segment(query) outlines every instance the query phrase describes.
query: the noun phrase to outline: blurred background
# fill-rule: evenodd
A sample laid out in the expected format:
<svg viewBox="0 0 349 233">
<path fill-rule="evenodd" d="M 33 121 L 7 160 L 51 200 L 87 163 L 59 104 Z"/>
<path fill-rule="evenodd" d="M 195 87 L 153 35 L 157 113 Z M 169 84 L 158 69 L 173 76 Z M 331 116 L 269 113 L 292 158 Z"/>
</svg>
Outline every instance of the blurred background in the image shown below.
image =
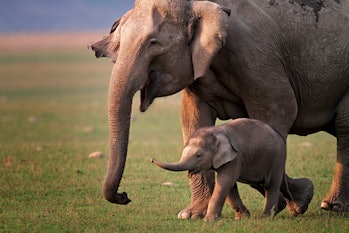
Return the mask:
<svg viewBox="0 0 349 233">
<path fill-rule="evenodd" d="M 77 31 L 100 30 L 109 29 L 112 25 L 116 18 L 122 16 L 125 12 L 133 7 L 134 1 L 118 0 L 105 0 L 101 1 L 91 0 L 54 0 L 50 1 L 42 0 L 31 0 L 27 1 L 17 0 L 13 0 L 9 1 L 2 1 L 0 9 L 0 34 L 18 32 L 66 32 Z"/>
</svg>

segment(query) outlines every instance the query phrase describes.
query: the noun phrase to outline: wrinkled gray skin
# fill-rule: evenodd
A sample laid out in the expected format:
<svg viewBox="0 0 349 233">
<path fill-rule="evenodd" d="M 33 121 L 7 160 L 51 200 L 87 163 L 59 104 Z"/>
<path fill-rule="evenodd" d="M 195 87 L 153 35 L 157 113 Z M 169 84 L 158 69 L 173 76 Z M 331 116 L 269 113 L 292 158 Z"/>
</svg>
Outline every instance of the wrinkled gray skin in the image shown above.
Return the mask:
<svg viewBox="0 0 349 233">
<path fill-rule="evenodd" d="M 97 56 L 108 56 L 115 62 L 110 81 L 109 102 L 110 156 L 103 191 L 105 198 L 111 202 L 119 204 L 126 204 L 130 201 L 125 193 L 118 192 L 126 160 L 130 123 L 132 100 L 135 93 L 141 91 L 141 111 L 146 111 L 156 97 L 167 96 L 182 90 L 181 124 L 185 143 L 194 131 L 202 127 L 214 125 L 217 118 L 225 120 L 243 117 L 259 119 L 276 129 L 285 139 L 289 133 L 301 135 L 305 135 L 321 131 L 326 131 L 337 138 L 337 158 L 332 186 L 320 205 L 323 209 L 337 211 L 349 211 L 349 81 L 349 0 L 221 0 L 216 2 L 179 0 L 137 0 L 133 9 L 128 12 L 114 25 L 110 35 L 91 45 Z M 192 193 L 190 205 L 179 213 L 180 218 L 204 217 L 214 186 L 214 172 L 209 171 L 194 175 L 189 179 Z M 307 179 L 293 179 L 287 176 L 287 181 L 294 200 L 287 203 L 288 210 L 295 215 L 305 212 L 313 194 L 312 182 Z M 263 189 L 255 187 L 263 194 Z"/>
<path fill-rule="evenodd" d="M 283 138 L 274 130 L 269 126 L 257 120 L 241 118 L 219 126 L 202 128 L 195 132 L 189 139 L 183 150 L 182 156 L 179 162 L 172 164 L 160 162 L 152 158 L 152 162 L 164 169 L 175 171 L 181 171 L 188 170 L 190 175 L 205 171 L 212 169 L 217 172 L 217 176 L 213 193 L 209 202 L 205 220 L 210 221 L 216 220 L 220 217 L 223 206 L 226 199 L 235 212 L 235 218 L 238 219 L 245 215 L 249 216 L 249 212 L 242 202 L 239 195 L 236 182 L 238 181 L 253 185 L 260 185 L 266 192 L 263 216 L 277 215 L 286 205 L 278 205 L 280 190 L 288 200 L 294 199 L 289 192 L 287 182 L 283 182 L 286 178 L 285 173 L 286 151 L 286 145 Z"/>
</svg>

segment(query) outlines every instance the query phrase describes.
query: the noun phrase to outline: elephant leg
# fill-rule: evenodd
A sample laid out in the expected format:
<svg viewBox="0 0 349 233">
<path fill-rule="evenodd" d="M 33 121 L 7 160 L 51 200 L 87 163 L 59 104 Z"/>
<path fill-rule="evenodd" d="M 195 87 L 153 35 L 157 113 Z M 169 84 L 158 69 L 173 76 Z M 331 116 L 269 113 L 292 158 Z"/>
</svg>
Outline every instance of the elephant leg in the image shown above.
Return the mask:
<svg viewBox="0 0 349 233">
<path fill-rule="evenodd" d="M 230 169 L 226 167 L 228 166 L 222 166 L 217 173 L 217 175 L 214 190 L 211 198 L 208 205 L 207 209 L 207 213 L 204 219 L 204 220 L 209 222 L 218 220 L 221 216 L 221 213 L 227 196 L 230 189 L 231 182 Z"/>
<path fill-rule="evenodd" d="M 313 192 L 314 188 L 312 181 L 306 178 L 299 178 L 295 179 L 291 178 L 286 175 L 286 177 L 290 193 L 292 194 L 293 200 L 288 200 L 290 199 L 285 198 L 281 192 L 279 192 L 279 196 L 278 207 L 275 211 L 277 213 L 281 211 L 287 206 L 289 213 L 293 216 L 297 216 L 297 215 L 305 213 L 305 212 L 308 208 L 308 206 L 313 196 Z M 263 195 L 263 192 L 259 189 L 262 189 L 257 187 L 257 191 L 258 189 Z"/>
<path fill-rule="evenodd" d="M 203 101 L 199 99 L 188 89 L 184 89 L 182 92 L 181 119 L 181 123 L 184 143 L 185 144 L 194 131 L 200 128 L 214 125 L 216 117 L 215 112 Z M 212 194 L 214 189 L 215 177 L 214 171 L 208 171 L 206 172 L 198 173 L 194 175 L 189 175 L 189 182 L 191 190 L 191 202 L 189 206 L 181 211 L 178 215 L 178 219 L 200 218 L 204 218 L 207 212 L 207 207 Z"/>
<path fill-rule="evenodd" d="M 349 94 L 348 91 L 338 105 L 336 111 L 335 128 L 335 132 L 337 139 L 337 159 L 335 167 L 334 176 L 331 188 L 328 194 L 323 200 L 321 204 L 321 208 L 338 212 L 349 212 Z"/>
<path fill-rule="evenodd" d="M 341 162 L 337 160 L 335 168 L 335 172 L 334 177 L 332 184 L 332 186 L 329 192 L 325 198 L 323 200 L 321 204 L 321 208 L 326 210 L 330 210 L 338 212 L 349 212 L 349 186 L 348 181 L 345 180 L 348 179 L 349 175 L 349 166 L 344 166 Z"/>
<path fill-rule="evenodd" d="M 282 211 L 286 207 L 287 203 L 282 193 L 280 191 L 278 195 L 278 200 L 277 207 L 274 209 L 275 213 L 276 214 Z M 264 187 L 261 185 L 251 185 L 251 187 L 255 189 L 261 193 L 264 197 L 266 196 Z"/>
<path fill-rule="evenodd" d="M 292 87 L 289 82 L 282 82 L 279 80 L 288 80 L 287 76 L 284 72 L 280 65 L 280 70 L 273 69 L 273 73 L 268 73 L 262 74 L 266 77 L 274 78 L 275 85 L 278 87 L 278 91 L 270 89 L 268 96 L 264 87 L 259 87 L 260 83 L 254 83 L 250 88 L 253 86 L 256 90 L 264 90 L 264 92 L 256 92 L 252 95 L 244 99 L 244 103 L 248 112 L 250 118 L 254 118 L 262 121 L 268 124 L 278 131 L 282 137 L 286 140 L 288 134 L 291 127 L 297 116 L 298 109 L 295 94 Z M 292 215 L 303 214 L 307 209 L 313 195 L 313 186 L 311 181 L 307 179 L 294 179 L 287 177 L 290 192 L 294 199 L 287 202 L 287 206 Z M 279 211 L 283 208 L 284 204 L 281 203 L 285 201 L 283 195 L 279 192 Z M 253 186 L 263 194 L 264 194 L 260 187 Z M 260 101 L 261 97 L 260 93 L 264 94 L 263 101 Z M 260 80 L 259 76 L 254 78 L 253 80 Z M 275 76 L 278 72 L 280 76 Z M 265 109 L 269 109 L 269 111 L 265 111 Z"/>
<path fill-rule="evenodd" d="M 287 206 L 288 209 L 291 215 L 294 216 L 305 213 L 311 200 L 313 196 L 313 192 L 314 188 L 312 181 L 306 178 L 302 178 L 294 179 L 291 178 L 286 175 L 287 180 L 290 193 L 292 194 L 293 200 L 289 200 L 285 198 L 281 192 L 279 192 L 278 203 L 276 210 L 275 208 L 275 213 L 279 213 L 281 211 Z M 265 197 L 265 191 L 263 187 L 259 185 L 250 185 L 258 191 Z"/>
<path fill-rule="evenodd" d="M 228 193 L 227 200 L 228 203 L 235 213 L 235 220 L 238 220 L 245 217 L 250 217 L 250 213 L 249 211 L 243 203 L 238 192 L 238 190 L 237 183 L 235 183 L 230 189 Z"/>
<path fill-rule="evenodd" d="M 280 193 L 279 189 L 275 184 L 274 186 L 267 189 L 265 189 L 265 201 L 263 215 L 265 217 L 271 216 L 276 216 L 277 212 L 278 214 L 277 210 L 279 209 L 278 204 L 278 200 Z M 272 210 L 274 210 L 273 214 L 272 211 Z"/>
<path fill-rule="evenodd" d="M 213 170 L 210 171 L 199 173 L 193 175 L 189 175 L 189 180 L 191 191 L 191 202 L 189 206 L 181 211 L 178 215 L 178 219 L 188 219 L 190 218 L 195 219 L 200 218 L 204 218 L 207 212 L 207 208 L 214 189 L 215 179 L 215 174 Z"/>
</svg>

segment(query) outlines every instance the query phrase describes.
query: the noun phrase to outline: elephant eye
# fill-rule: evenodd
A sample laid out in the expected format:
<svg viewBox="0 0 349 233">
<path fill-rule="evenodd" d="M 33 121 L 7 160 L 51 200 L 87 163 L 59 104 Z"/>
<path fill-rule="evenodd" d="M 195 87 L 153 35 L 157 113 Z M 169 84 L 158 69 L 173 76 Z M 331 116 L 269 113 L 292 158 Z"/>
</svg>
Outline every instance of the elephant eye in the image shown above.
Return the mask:
<svg viewBox="0 0 349 233">
<path fill-rule="evenodd" d="M 154 45 L 158 44 L 158 41 L 154 38 L 153 37 L 150 41 L 150 45 Z"/>
<path fill-rule="evenodd" d="M 199 158 L 203 155 L 201 153 L 197 153 L 196 156 L 198 158 Z"/>
</svg>

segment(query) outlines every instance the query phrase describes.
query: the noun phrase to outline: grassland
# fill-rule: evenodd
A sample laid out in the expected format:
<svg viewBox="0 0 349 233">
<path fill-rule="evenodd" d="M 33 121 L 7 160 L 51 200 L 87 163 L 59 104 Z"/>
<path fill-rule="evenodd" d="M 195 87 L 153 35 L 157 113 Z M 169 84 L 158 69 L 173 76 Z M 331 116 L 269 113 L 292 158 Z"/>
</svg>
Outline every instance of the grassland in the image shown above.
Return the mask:
<svg viewBox="0 0 349 233">
<path fill-rule="evenodd" d="M 335 159 L 335 139 L 323 133 L 305 137 L 290 136 L 288 140 L 288 152 L 287 171 L 290 176 L 311 178 L 315 186 L 315 194 L 307 212 L 302 216 L 291 218 L 286 209 L 274 219 L 260 219 L 259 215 L 262 211 L 263 200 L 255 191 L 244 185 L 240 185 L 241 196 L 252 213 L 251 219 L 235 221 L 231 210 L 226 206 L 223 211 L 224 218 L 216 223 L 206 223 L 202 221 L 177 221 L 177 213 L 189 204 L 190 194 L 186 173 L 172 173 L 157 168 L 148 161 L 154 157 L 168 161 L 175 161 L 180 155 L 182 143 L 179 119 L 180 94 L 156 100 L 148 112 L 141 114 L 138 110 L 138 97 L 135 97 L 127 165 L 120 189 L 127 192 L 132 201 L 128 206 L 113 205 L 103 199 L 101 189 L 108 158 L 107 92 L 112 63 L 106 60 L 95 60 L 91 51 L 86 50 L 86 44 L 101 36 L 96 33 L 76 35 L 19 35 L 0 36 L 0 232 L 348 232 L 348 215 L 322 211 L 319 206 L 322 198 L 330 187 Z M 107 155 L 103 158 L 95 159 L 88 158 L 89 152 L 101 151 Z M 162 185 L 170 181 L 172 185 Z"/>
</svg>

